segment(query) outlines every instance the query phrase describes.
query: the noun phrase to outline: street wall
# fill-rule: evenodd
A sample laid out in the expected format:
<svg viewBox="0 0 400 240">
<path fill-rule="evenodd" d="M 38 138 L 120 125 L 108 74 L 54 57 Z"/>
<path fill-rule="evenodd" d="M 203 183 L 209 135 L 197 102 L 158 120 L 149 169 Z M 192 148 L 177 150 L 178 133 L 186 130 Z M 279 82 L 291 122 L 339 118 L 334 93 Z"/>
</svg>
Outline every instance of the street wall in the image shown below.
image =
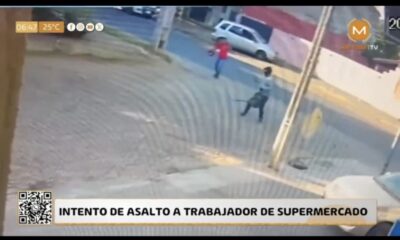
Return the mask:
<svg viewBox="0 0 400 240">
<path fill-rule="evenodd" d="M 386 72 L 381 73 L 364 65 L 326 48 L 322 48 L 318 60 L 315 70 L 315 75 L 325 82 L 346 92 L 354 96 L 380 110 L 383 111 L 396 118 L 400 118 L 400 110 L 399 87 L 400 75 L 400 68 Z M 271 47 L 277 51 L 280 58 L 284 60 L 291 65 L 301 69 L 303 66 L 310 48 L 311 42 L 282 31 L 278 29 L 274 29 L 270 41 Z"/>
<path fill-rule="evenodd" d="M 324 81 L 368 103 L 374 107 L 396 118 L 400 119 L 400 101 L 396 93 L 398 91 L 397 87 L 400 80 L 400 67 L 388 72 L 380 73 L 343 56 L 327 49 L 322 49 L 318 61 L 315 71 L 316 75 Z"/>
<path fill-rule="evenodd" d="M 283 60 L 290 65 L 300 69 L 302 68 L 307 57 L 308 52 L 310 48 L 311 43 L 308 41 L 285 32 L 278 29 L 274 29 L 270 38 L 269 44 L 278 54 L 279 58 Z"/>
</svg>

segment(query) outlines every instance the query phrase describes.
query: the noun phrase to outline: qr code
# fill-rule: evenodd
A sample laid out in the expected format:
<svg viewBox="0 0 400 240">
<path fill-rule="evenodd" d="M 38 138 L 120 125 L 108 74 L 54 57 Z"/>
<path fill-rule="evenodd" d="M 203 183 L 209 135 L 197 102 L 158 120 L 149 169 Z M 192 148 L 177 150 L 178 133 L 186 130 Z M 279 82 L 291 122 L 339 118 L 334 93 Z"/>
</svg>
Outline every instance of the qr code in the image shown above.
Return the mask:
<svg viewBox="0 0 400 240">
<path fill-rule="evenodd" d="M 47 225 L 52 223 L 52 192 L 34 191 L 27 191 L 25 192 L 19 192 L 18 198 L 19 212 L 18 216 L 19 220 L 19 224 L 26 225 L 34 225 L 36 224 Z"/>
</svg>

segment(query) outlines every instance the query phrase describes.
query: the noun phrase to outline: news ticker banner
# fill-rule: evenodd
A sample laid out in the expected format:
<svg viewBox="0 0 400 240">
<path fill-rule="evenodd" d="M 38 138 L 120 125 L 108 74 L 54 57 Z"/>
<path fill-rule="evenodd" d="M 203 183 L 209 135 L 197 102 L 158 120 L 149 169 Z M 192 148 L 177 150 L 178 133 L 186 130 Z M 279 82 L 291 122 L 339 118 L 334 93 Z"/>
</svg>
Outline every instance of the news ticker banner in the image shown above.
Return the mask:
<svg viewBox="0 0 400 240">
<path fill-rule="evenodd" d="M 182 225 L 186 224 L 199 225 L 205 224 L 212 225 L 308 225 L 374 225 L 377 220 L 377 205 L 376 200 L 318 199 L 54 199 L 53 224 L 139 224 L 144 225 L 149 224 L 156 225 L 178 224 Z"/>
</svg>

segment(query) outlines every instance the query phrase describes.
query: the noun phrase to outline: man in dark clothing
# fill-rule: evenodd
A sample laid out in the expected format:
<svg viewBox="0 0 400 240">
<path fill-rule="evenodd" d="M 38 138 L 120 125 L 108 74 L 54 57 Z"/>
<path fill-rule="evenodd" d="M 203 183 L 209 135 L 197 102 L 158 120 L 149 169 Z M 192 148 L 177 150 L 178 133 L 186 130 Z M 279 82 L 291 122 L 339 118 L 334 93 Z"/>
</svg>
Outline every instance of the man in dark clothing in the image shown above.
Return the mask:
<svg viewBox="0 0 400 240">
<path fill-rule="evenodd" d="M 265 105 L 269 98 L 272 86 L 273 81 L 271 76 L 272 74 L 272 68 L 267 66 L 264 70 L 264 75 L 267 79 L 261 79 L 261 80 L 257 78 L 255 79 L 259 84 L 259 91 L 253 95 L 253 97 L 248 100 L 247 103 L 246 107 L 242 113 L 241 112 L 241 116 L 245 116 L 247 114 L 251 107 L 260 109 L 259 110 L 259 122 L 262 122 L 264 114 L 264 109 Z"/>
<path fill-rule="evenodd" d="M 255 94 L 252 98 L 248 100 L 245 110 L 241 113 L 241 116 L 245 116 L 247 114 L 251 107 L 260 109 L 259 110 L 259 122 L 262 122 L 264 113 L 264 107 L 266 103 L 268 100 L 268 96 L 263 95 L 261 91 L 261 90 Z"/>
</svg>

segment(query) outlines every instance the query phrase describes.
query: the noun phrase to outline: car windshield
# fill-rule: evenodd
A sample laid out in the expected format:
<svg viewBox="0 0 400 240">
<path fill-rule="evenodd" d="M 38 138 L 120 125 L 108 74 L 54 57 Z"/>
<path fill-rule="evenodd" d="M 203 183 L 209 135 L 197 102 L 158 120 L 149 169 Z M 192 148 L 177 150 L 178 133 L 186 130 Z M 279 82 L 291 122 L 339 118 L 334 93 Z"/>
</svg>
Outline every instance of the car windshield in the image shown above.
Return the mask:
<svg viewBox="0 0 400 240">
<path fill-rule="evenodd" d="M 397 174 L 388 174 L 380 176 L 375 178 L 375 181 L 385 190 L 392 196 L 399 200 L 400 200 L 400 173 L 395 173 Z"/>
</svg>

